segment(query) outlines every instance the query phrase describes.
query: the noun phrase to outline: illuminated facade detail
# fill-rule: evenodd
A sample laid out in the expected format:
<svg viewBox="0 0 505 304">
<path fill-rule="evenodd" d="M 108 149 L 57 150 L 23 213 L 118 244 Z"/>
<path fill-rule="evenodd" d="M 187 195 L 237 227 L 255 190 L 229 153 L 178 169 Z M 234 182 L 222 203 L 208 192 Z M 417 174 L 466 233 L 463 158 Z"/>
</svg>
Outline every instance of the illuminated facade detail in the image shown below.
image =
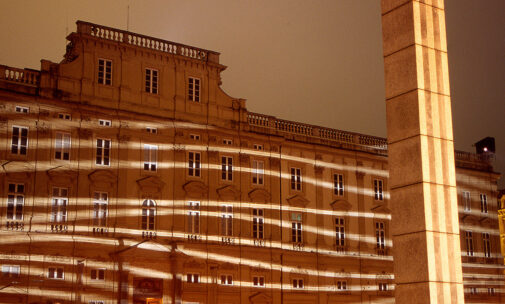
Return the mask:
<svg viewBox="0 0 505 304">
<path fill-rule="evenodd" d="M 68 35 L 71 42 L 64 60 L 59 64 L 42 61 L 42 72 L 0 66 L 0 150 L 2 160 L 0 214 L 0 265 L 20 274 L 15 280 L 7 276 L 0 287 L 0 300 L 9 303 L 179 303 L 287 303 L 387 303 L 393 300 L 395 290 L 391 249 L 393 245 L 390 229 L 391 210 L 386 139 L 279 119 L 275 117 L 247 111 L 245 100 L 228 96 L 220 88 L 222 66 L 219 53 L 79 21 L 77 33 Z M 468 294 L 467 302 L 503 303 L 503 269 L 500 265 L 495 203 L 497 175 L 486 161 L 473 154 L 456 151 L 458 193 L 453 195 L 460 208 L 460 234 L 467 230 L 475 234 L 473 256 L 467 256 L 465 240 L 461 242 L 465 290 L 478 289 L 479 295 Z M 146 67 L 157 69 L 157 94 L 146 92 Z M 10 70 L 25 73 L 23 82 L 6 78 Z M 473 209 L 465 211 L 463 190 L 473 197 Z M 487 213 L 479 212 L 479 194 L 487 195 Z M 99 79 L 99 58 L 109 58 L 103 64 L 101 83 Z M 15 111 L 18 106 L 29 108 L 28 114 Z M 191 94 L 189 76 L 195 77 Z M 64 112 L 73 119 L 58 119 Z M 488 293 L 488 288 L 494 288 L 494 295 Z"/>
<path fill-rule="evenodd" d="M 62 267 L 49 267 L 48 269 L 47 278 L 51 279 L 62 280 L 64 279 L 64 271 Z"/>
<path fill-rule="evenodd" d="M 20 266 L 18 265 L 2 265 L 1 269 L 2 273 L 2 278 L 18 278 L 20 275 Z"/>
<path fill-rule="evenodd" d="M 15 108 L 15 112 L 19 113 L 23 113 L 25 114 L 29 113 L 29 108 L 20 106 L 16 106 Z"/>
</svg>

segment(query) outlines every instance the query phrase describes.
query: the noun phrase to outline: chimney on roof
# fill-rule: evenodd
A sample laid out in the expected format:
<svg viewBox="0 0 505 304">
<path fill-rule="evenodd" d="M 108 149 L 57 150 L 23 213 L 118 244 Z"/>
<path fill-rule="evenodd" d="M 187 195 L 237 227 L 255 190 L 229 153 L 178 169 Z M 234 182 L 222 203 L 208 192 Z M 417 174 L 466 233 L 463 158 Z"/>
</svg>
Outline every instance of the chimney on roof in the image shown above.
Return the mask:
<svg viewBox="0 0 505 304">
<path fill-rule="evenodd" d="M 474 145 L 476 148 L 476 153 L 479 154 L 494 154 L 495 152 L 495 141 L 494 137 L 487 137 L 475 143 Z"/>
</svg>

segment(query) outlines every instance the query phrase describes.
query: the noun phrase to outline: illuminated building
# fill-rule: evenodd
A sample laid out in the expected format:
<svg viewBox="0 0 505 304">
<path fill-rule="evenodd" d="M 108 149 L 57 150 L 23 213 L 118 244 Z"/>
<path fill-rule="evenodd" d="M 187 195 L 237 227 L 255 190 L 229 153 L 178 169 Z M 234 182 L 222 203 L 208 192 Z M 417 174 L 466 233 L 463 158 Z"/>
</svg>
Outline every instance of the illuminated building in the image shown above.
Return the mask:
<svg viewBox="0 0 505 304">
<path fill-rule="evenodd" d="M 245 100 L 230 97 L 220 89 L 220 72 L 226 68 L 219 63 L 219 53 L 79 21 L 76 33 L 71 33 L 64 60 L 58 64 L 42 60 L 41 72 L 0 66 L 2 190 L 0 251 L 3 276 L 0 291 L 3 302 L 14 303 L 389 303 L 394 301 L 394 280 L 389 225 L 390 217 L 386 139 L 289 121 L 246 111 Z M 455 155 L 460 206 L 461 245 L 466 302 L 502 302 L 503 268 L 500 257 L 496 196 L 497 175 L 486 160 L 474 154 L 456 151 Z"/>
</svg>

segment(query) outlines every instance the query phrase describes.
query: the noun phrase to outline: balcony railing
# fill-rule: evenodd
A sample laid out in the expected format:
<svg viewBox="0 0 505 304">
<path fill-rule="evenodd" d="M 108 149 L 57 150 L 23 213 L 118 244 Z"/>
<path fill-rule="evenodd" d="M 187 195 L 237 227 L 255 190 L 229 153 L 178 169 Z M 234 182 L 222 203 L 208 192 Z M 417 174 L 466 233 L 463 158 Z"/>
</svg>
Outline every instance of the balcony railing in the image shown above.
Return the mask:
<svg viewBox="0 0 505 304">
<path fill-rule="evenodd" d="M 5 81 L 18 83 L 30 86 L 36 87 L 39 85 L 40 77 L 40 71 L 38 71 L 27 69 L 21 69 L 7 66 L 3 65 L 0 65 L 0 79 Z"/>
</svg>

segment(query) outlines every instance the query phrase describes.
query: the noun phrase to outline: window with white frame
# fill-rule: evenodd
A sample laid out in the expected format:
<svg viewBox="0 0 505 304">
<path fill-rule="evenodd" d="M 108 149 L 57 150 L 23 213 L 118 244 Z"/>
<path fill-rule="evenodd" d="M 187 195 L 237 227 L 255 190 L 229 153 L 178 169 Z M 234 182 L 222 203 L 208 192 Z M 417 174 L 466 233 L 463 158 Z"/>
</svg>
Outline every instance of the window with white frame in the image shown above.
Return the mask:
<svg viewBox="0 0 505 304">
<path fill-rule="evenodd" d="M 233 234 L 233 206 L 229 205 L 221 205 L 221 235 L 226 236 L 232 236 Z"/>
<path fill-rule="evenodd" d="M 106 227 L 107 222 L 108 204 L 108 193 L 104 192 L 94 192 L 93 199 L 93 225 L 97 227 Z"/>
<path fill-rule="evenodd" d="M 199 152 L 189 152 L 188 155 L 188 175 L 191 176 L 199 177 L 200 175 L 200 163 L 201 157 Z"/>
<path fill-rule="evenodd" d="M 91 269 L 91 271 L 90 276 L 91 280 L 98 281 L 104 281 L 105 279 L 105 269 L 103 268 L 99 268 L 95 269 Z"/>
<path fill-rule="evenodd" d="M 333 179 L 334 177 L 334 194 L 339 196 L 343 196 L 344 192 L 344 188 L 343 175 L 341 174 L 334 174 Z"/>
<path fill-rule="evenodd" d="M 264 287 L 265 285 L 265 280 L 264 276 L 253 276 L 253 286 L 256 287 Z"/>
<path fill-rule="evenodd" d="M 378 285 L 378 289 L 381 293 L 382 292 L 388 291 L 388 284 L 384 282 L 379 282 Z"/>
<path fill-rule="evenodd" d="M 302 243 L 302 214 L 300 213 L 292 213 L 291 216 L 292 228 L 291 233 L 292 239 L 292 243 Z"/>
<path fill-rule="evenodd" d="M 142 206 L 142 214 L 141 225 L 141 229 L 146 230 L 154 230 L 155 228 L 155 221 L 156 205 L 154 201 L 150 199 L 147 199 L 143 201 Z"/>
<path fill-rule="evenodd" d="M 98 59 L 98 77 L 97 79 L 99 84 L 108 85 L 112 85 L 112 61 L 107 59 L 100 59 L 102 58 Z"/>
<path fill-rule="evenodd" d="M 17 126 L 13 126 L 12 130 L 11 147 L 11 152 L 12 154 L 21 155 L 26 155 L 27 153 L 28 141 L 28 129 L 27 127 Z"/>
<path fill-rule="evenodd" d="M 300 278 L 296 278 L 292 279 L 292 287 L 295 289 L 303 289 L 304 287 L 304 280 Z"/>
<path fill-rule="evenodd" d="M 156 171 L 157 169 L 157 153 L 158 147 L 155 145 L 144 144 L 144 164 L 143 169 L 147 171 Z"/>
<path fill-rule="evenodd" d="M 221 174 L 222 180 L 226 180 L 231 181 L 233 178 L 233 157 L 223 156 L 221 158 Z"/>
<path fill-rule="evenodd" d="M 229 274 L 221 274 L 220 277 L 220 284 L 223 285 L 229 285 L 229 286 L 233 285 L 233 276 Z"/>
<path fill-rule="evenodd" d="M 7 206 L 7 210 L 6 215 L 8 220 L 23 220 L 24 196 L 25 189 L 24 184 L 16 183 L 8 183 Z"/>
<path fill-rule="evenodd" d="M 262 151 L 263 149 L 263 145 L 259 144 L 253 144 L 253 149 L 255 150 Z"/>
<path fill-rule="evenodd" d="M 190 101 L 199 102 L 200 102 L 200 80 L 199 78 L 189 77 L 188 82 L 188 98 Z"/>
<path fill-rule="evenodd" d="M 383 192 L 383 181 L 379 179 L 375 179 L 374 182 L 374 199 L 377 200 L 381 201 L 384 199 Z"/>
<path fill-rule="evenodd" d="M 15 112 L 20 113 L 26 114 L 29 113 L 29 108 L 27 107 L 20 106 L 16 106 L 15 108 Z"/>
<path fill-rule="evenodd" d="M 264 162 L 262 161 L 257 160 L 253 160 L 252 165 L 253 165 L 252 172 L 252 183 L 258 185 L 263 185 L 264 167 Z"/>
<path fill-rule="evenodd" d="M 230 139 L 223 139 L 223 144 L 226 145 L 232 145 L 232 140 Z"/>
<path fill-rule="evenodd" d="M 264 235 L 264 211 L 263 209 L 254 208 L 252 211 L 253 218 L 252 223 L 252 228 L 253 238 L 256 239 L 263 239 Z"/>
<path fill-rule="evenodd" d="M 200 275 L 197 273 L 187 273 L 186 277 L 186 281 L 189 283 L 200 283 Z"/>
<path fill-rule="evenodd" d="M 55 138 L 55 159 L 60 160 L 69 160 L 71 137 L 69 133 L 63 133 L 57 132 Z"/>
<path fill-rule="evenodd" d="M 486 258 L 490 258 L 491 256 L 491 249 L 490 238 L 490 234 L 488 233 L 482 233 L 482 237 L 483 245 L 484 255 Z"/>
<path fill-rule="evenodd" d="M 105 304 L 105 301 L 103 300 L 91 300 L 87 303 L 90 304 Z"/>
<path fill-rule="evenodd" d="M 481 211 L 483 213 L 488 213 L 487 194 L 480 194 Z"/>
<path fill-rule="evenodd" d="M 378 222 L 375 222 L 376 244 L 376 248 L 380 254 L 384 254 L 384 250 L 386 246 L 385 237 L 385 226 L 384 222 L 380 221 L 376 221 Z"/>
<path fill-rule="evenodd" d="M 472 231 L 465 231 L 465 238 L 467 253 L 468 256 L 474 256 L 474 248 L 473 239 L 473 235 Z"/>
<path fill-rule="evenodd" d="M 20 266 L 18 265 L 2 265 L 2 277 L 5 278 L 18 278 L 20 275 Z"/>
<path fill-rule="evenodd" d="M 66 224 L 67 218 L 68 194 L 68 189 L 66 188 L 54 187 L 52 194 L 52 206 L 51 219 L 51 223 L 56 224 Z M 60 227 L 52 226 L 54 231 L 54 229 L 58 230 L 65 228 L 61 226 Z"/>
<path fill-rule="evenodd" d="M 194 141 L 200 140 L 200 135 L 196 134 L 190 134 L 190 139 L 192 140 L 196 140 Z"/>
<path fill-rule="evenodd" d="M 188 233 L 193 234 L 199 234 L 200 232 L 200 202 L 198 201 L 189 201 L 188 204 L 188 214 L 187 212 L 188 218 L 187 222 L 188 224 Z"/>
<path fill-rule="evenodd" d="M 151 127 L 146 127 L 146 131 L 149 133 L 153 134 L 157 134 L 157 128 Z"/>
<path fill-rule="evenodd" d="M 71 115 L 68 113 L 58 113 L 58 118 L 60 119 L 67 120 L 71 120 Z"/>
<path fill-rule="evenodd" d="M 107 139 L 97 139 L 96 142 L 96 164 L 99 165 L 109 166 L 110 164 L 110 155 L 111 141 Z"/>
<path fill-rule="evenodd" d="M 100 119 L 99 120 L 99 125 L 102 126 L 109 127 L 111 126 L 111 122 L 110 120 Z"/>
<path fill-rule="evenodd" d="M 63 267 L 49 267 L 48 269 L 48 273 L 47 277 L 50 279 L 60 279 L 60 280 L 64 279 L 64 274 Z"/>
<path fill-rule="evenodd" d="M 158 70 L 149 68 L 145 68 L 145 91 L 149 93 L 156 94 L 158 93 Z"/>
<path fill-rule="evenodd" d="M 343 291 L 347 290 L 347 281 L 345 280 L 338 280 L 336 283 L 337 291 Z"/>
<path fill-rule="evenodd" d="M 291 189 L 294 190 L 301 191 L 301 169 L 299 168 L 292 168 L 290 169 L 291 173 Z"/>
<path fill-rule="evenodd" d="M 470 192 L 466 191 L 463 191 L 462 194 L 463 201 L 464 211 L 471 211 L 471 201 Z"/>
<path fill-rule="evenodd" d="M 342 217 L 336 217 L 335 220 L 336 241 L 336 246 L 341 249 L 344 247 L 345 243 L 345 219 Z"/>
</svg>

